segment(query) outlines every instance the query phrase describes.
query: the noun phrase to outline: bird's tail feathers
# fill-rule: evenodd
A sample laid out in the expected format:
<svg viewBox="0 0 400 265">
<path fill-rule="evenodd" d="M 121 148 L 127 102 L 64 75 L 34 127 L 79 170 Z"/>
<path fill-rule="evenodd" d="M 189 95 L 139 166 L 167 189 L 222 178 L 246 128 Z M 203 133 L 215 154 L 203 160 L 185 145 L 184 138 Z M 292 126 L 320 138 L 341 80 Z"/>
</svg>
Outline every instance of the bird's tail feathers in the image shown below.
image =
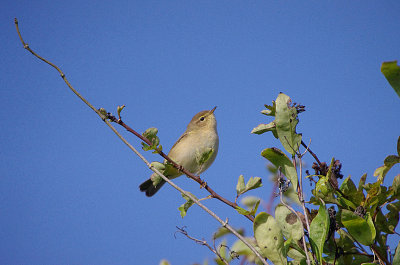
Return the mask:
<svg viewBox="0 0 400 265">
<path fill-rule="evenodd" d="M 165 183 L 165 181 L 162 181 L 156 186 L 153 185 L 153 181 L 150 179 L 148 179 L 139 186 L 140 190 L 140 191 L 145 192 L 146 196 L 151 197 L 158 192 L 158 191 Z"/>
</svg>

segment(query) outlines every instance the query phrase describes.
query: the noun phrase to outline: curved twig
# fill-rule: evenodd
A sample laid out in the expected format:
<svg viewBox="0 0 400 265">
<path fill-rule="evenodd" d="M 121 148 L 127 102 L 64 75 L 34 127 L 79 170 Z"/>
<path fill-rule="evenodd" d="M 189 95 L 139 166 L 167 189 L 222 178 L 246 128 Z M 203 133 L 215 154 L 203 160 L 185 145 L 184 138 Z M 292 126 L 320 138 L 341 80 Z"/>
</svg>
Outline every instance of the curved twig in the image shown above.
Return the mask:
<svg viewBox="0 0 400 265">
<path fill-rule="evenodd" d="M 320 161 L 316 155 L 317 154 L 313 153 L 309 147 L 310 146 L 308 146 L 303 142 L 305 141 L 301 141 L 301 144 L 304 145 L 302 146 L 306 148 L 307 151 L 308 149 L 308 151 L 314 158 L 318 164 L 320 166 L 321 166 L 321 162 Z"/>
<path fill-rule="evenodd" d="M 197 243 L 205 246 L 212 252 L 222 261 L 227 265 L 229 265 L 228 261 L 226 261 L 226 259 L 221 256 L 219 252 L 215 249 L 215 245 L 213 249 L 209 244 L 208 244 L 206 240 L 200 240 L 193 237 L 189 235 L 187 231 L 186 232 L 185 227 L 181 227 L 181 228 L 176 226 L 176 227 L 178 230 L 179 231 L 175 231 L 184 235 L 191 240 L 192 240 Z"/>
</svg>

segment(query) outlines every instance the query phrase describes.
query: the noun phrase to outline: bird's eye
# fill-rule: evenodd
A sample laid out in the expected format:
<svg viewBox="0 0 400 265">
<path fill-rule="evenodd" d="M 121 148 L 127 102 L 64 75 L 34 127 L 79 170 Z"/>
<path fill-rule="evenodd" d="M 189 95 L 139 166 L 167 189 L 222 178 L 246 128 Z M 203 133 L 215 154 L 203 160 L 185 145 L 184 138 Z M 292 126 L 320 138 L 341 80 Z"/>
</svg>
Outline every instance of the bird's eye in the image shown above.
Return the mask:
<svg viewBox="0 0 400 265">
<path fill-rule="evenodd" d="M 204 121 L 205 117 L 203 115 L 200 119 L 200 121 Z"/>
</svg>

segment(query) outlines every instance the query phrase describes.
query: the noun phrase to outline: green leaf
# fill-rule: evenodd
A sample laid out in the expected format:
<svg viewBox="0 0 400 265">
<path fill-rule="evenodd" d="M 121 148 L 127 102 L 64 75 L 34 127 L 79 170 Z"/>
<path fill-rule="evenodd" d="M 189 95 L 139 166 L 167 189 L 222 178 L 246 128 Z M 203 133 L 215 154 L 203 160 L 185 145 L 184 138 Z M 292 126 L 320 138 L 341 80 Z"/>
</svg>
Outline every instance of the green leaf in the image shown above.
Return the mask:
<svg viewBox="0 0 400 265">
<path fill-rule="evenodd" d="M 389 170 L 395 165 L 395 164 L 400 163 L 400 157 L 395 155 L 390 155 L 384 159 L 384 165 L 376 169 L 374 173 L 374 176 L 377 176 L 379 181 L 383 182 L 384 178 Z"/>
<path fill-rule="evenodd" d="M 148 128 L 143 134 L 147 137 L 148 135 L 149 137 L 154 136 L 158 133 L 158 129 L 154 127 L 150 127 L 152 128 Z"/>
<path fill-rule="evenodd" d="M 306 256 L 304 250 L 300 248 L 295 244 L 292 243 L 290 248 L 287 253 L 288 256 L 298 262 L 294 264 L 306 264 L 305 259 L 306 261 Z"/>
<path fill-rule="evenodd" d="M 307 265 L 307 263 L 305 259 L 304 259 L 300 261 L 296 260 L 289 261 L 289 263 L 287 264 L 292 265 Z"/>
<path fill-rule="evenodd" d="M 364 245 L 368 246 L 374 243 L 376 232 L 372 219 L 369 213 L 366 214 L 365 219 L 348 210 L 344 209 L 341 212 L 341 220 L 342 224 L 346 227 L 349 233 L 359 242 Z"/>
<path fill-rule="evenodd" d="M 238 196 L 250 190 L 258 188 L 262 186 L 262 179 L 259 177 L 250 177 L 249 181 L 247 182 L 245 186 L 244 185 L 244 181 L 243 175 L 240 175 L 238 181 L 237 188 L 236 186 L 237 196 Z M 244 186 L 244 188 L 242 187 Z"/>
<path fill-rule="evenodd" d="M 194 201 L 189 198 L 189 197 L 182 193 L 182 197 L 187 201 L 178 208 L 178 209 L 180 212 L 181 217 L 184 218 L 186 215 L 188 210 L 194 203 Z M 195 198 L 197 199 L 197 197 L 191 193 L 189 192 L 187 193 L 189 193 Z"/>
<path fill-rule="evenodd" d="M 226 252 L 227 248 L 225 247 L 227 244 L 226 240 L 223 240 L 219 246 L 217 248 L 219 251 L 220 256 L 229 261 L 228 257 L 227 259 L 227 254 Z M 225 265 L 225 263 L 218 257 L 217 257 L 213 260 L 219 265 Z"/>
<path fill-rule="evenodd" d="M 239 213 L 243 215 L 252 215 L 254 216 L 256 214 L 258 207 L 260 203 L 260 200 L 259 200 L 254 204 L 253 208 L 249 211 L 242 208 L 238 206 L 237 205 L 235 209 L 239 212 L 237 213 Z"/>
<path fill-rule="evenodd" d="M 254 230 L 254 234 L 257 244 L 260 248 L 262 254 L 276 265 L 287 264 L 286 255 L 284 247 L 284 240 L 279 226 L 275 220 L 272 216 L 264 212 L 258 214 L 254 220 L 254 224 L 253 226 Z"/>
<path fill-rule="evenodd" d="M 145 151 L 153 150 L 152 149 L 149 145 L 145 144 L 147 143 L 142 142 L 142 149 Z"/>
<path fill-rule="evenodd" d="M 376 182 L 374 183 L 367 183 L 369 184 L 365 185 L 365 188 L 369 197 L 375 197 L 380 194 L 381 190 L 381 187 L 380 182 Z"/>
<path fill-rule="evenodd" d="M 355 208 L 360 205 L 361 205 L 361 202 L 364 201 L 364 197 L 363 193 L 358 191 L 354 183 L 349 176 L 343 182 L 340 188 L 341 191 L 350 199 L 353 204 L 353 208 Z M 340 198 L 344 200 L 348 200 L 342 197 Z"/>
<path fill-rule="evenodd" d="M 373 263 L 373 258 L 371 258 L 371 257 L 359 254 L 355 254 L 353 255 L 346 255 L 344 260 L 345 262 L 345 264 L 370 264 L 377 265 L 380 263 Z"/>
<path fill-rule="evenodd" d="M 317 187 L 311 191 L 314 196 L 311 197 L 309 202 L 315 205 L 319 205 L 320 204 L 320 200 L 318 199 L 322 199 L 325 203 L 327 203 L 337 204 L 344 207 L 348 207 L 346 205 L 342 205 L 340 201 L 336 199 L 333 192 L 328 192 L 327 195 L 325 195 L 319 190 L 324 188 L 320 186 L 319 185 L 317 190 Z M 326 189 L 327 188 L 331 189 L 330 183 L 326 183 L 326 179 L 325 181 L 325 185 L 327 185 Z M 318 181 L 317 184 L 318 186 Z"/>
<path fill-rule="evenodd" d="M 333 157 L 331 160 L 331 161 L 328 171 L 326 175 L 326 178 L 329 180 L 331 177 L 332 173 L 332 169 L 335 162 L 335 158 Z"/>
<path fill-rule="evenodd" d="M 160 142 L 160 141 L 157 135 L 158 131 L 158 129 L 153 127 L 148 129 L 142 134 L 145 138 L 147 138 L 151 143 L 150 147 L 147 143 L 142 142 L 142 149 L 145 151 L 154 150 L 158 150 L 158 148 L 157 148 Z M 161 146 L 160 148 L 162 148 Z"/>
<path fill-rule="evenodd" d="M 260 124 L 256 127 L 252 129 L 251 133 L 256 134 L 262 134 L 266 132 L 271 131 L 276 138 L 278 138 L 276 130 L 276 126 L 274 121 L 267 124 Z"/>
<path fill-rule="evenodd" d="M 346 230 L 340 229 L 337 232 L 339 235 L 340 236 L 337 241 L 337 246 L 342 248 L 343 249 L 352 249 L 354 246 L 355 248 L 355 243 L 353 239 L 350 234 L 345 231 Z"/>
<path fill-rule="evenodd" d="M 280 150 L 276 148 L 267 148 L 262 151 L 261 155 L 272 163 L 272 164 L 281 169 L 281 172 L 291 181 L 293 190 L 296 192 L 297 188 L 298 182 L 297 172 L 291 160 Z"/>
<path fill-rule="evenodd" d="M 245 192 L 246 190 L 246 192 L 250 190 L 258 188 L 262 186 L 262 181 L 260 177 L 250 177 L 249 181 L 246 184 Z"/>
<path fill-rule="evenodd" d="M 379 167 L 374 171 L 374 176 L 377 177 L 378 177 L 378 181 L 383 182 L 384 178 L 387 173 L 389 169 L 384 165 Z"/>
<path fill-rule="evenodd" d="M 274 101 L 272 101 L 272 106 L 270 105 L 264 105 L 266 108 L 266 110 L 262 110 L 261 113 L 268 116 L 275 116 L 276 114 L 276 102 Z"/>
<path fill-rule="evenodd" d="M 276 119 L 275 121 L 277 134 L 280 140 L 286 151 L 293 155 L 296 153 L 300 146 L 302 138 L 301 134 L 296 134 L 296 127 L 298 123 L 297 111 L 295 107 L 290 107 L 291 100 L 286 94 L 280 93 L 276 100 Z"/>
<path fill-rule="evenodd" d="M 315 190 L 322 193 L 322 195 L 326 196 L 332 193 L 333 191 L 333 189 L 326 177 L 321 177 L 316 184 L 316 186 Z"/>
<path fill-rule="evenodd" d="M 398 224 L 399 220 L 400 205 L 400 201 L 397 201 L 397 202 L 389 204 L 386 207 L 388 211 L 387 214 L 383 215 L 382 211 L 378 209 L 376 216 L 375 223 L 377 230 L 381 231 L 388 234 L 392 234 L 395 233 L 395 229 Z"/>
<path fill-rule="evenodd" d="M 236 206 L 235 208 L 239 214 L 245 215 L 249 215 L 250 213 L 251 212 L 239 206 Z"/>
<path fill-rule="evenodd" d="M 242 193 L 245 189 L 245 184 L 243 175 L 240 175 L 238 181 L 236 188 L 237 194 L 238 195 Z"/>
<path fill-rule="evenodd" d="M 251 255 L 252 253 L 254 254 L 247 245 L 244 244 L 243 241 L 239 240 L 237 240 L 233 245 L 231 249 L 233 251 L 234 251 L 240 255 L 245 255 L 243 256 Z M 246 238 L 250 240 L 248 242 L 254 241 L 254 239 L 250 238 Z"/>
<path fill-rule="evenodd" d="M 310 240 L 311 244 L 313 247 L 317 257 L 320 264 L 323 264 L 322 256 L 324 244 L 328 233 L 329 231 L 329 218 L 325 205 L 326 204 L 322 202 L 322 203 L 319 208 L 317 216 L 313 219 L 310 225 Z"/>
<path fill-rule="evenodd" d="M 400 215 L 399 217 L 400 207 L 400 201 L 397 201 L 397 202 L 389 204 L 386 207 L 389 212 L 385 215 L 386 219 L 387 219 L 387 223 L 384 223 L 391 234 L 395 233 L 395 229 L 397 226 L 399 221 Z"/>
<path fill-rule="evenodd" d="M 255 215 L 259 206 L 261 200 L 258 200 L 250 212 L 250 215 L 256 216 Z"/>
<path fill-rule="evenodd" d="M 293 238 L 289 238 L 285 241 L 284 242 L 284 253 L 285 253 L 287 254 L 289 250 L 291 245 L 293 244 L 292 239 Z"/>
<path fill-rule="evenodd" d="M 366 173 L 362 175 L 359 182 L 358 187 L 358 191 L 361 192 L 362 192 L 366 181 L 367 175 L 367 173 Z"/>
<path fill-rule="evenodd" d="M 242 198 L 240 202 L 242 204 L 250 208 L 254 208 L 255 204 L 259 201 L 260 201 L 260 198 L 255 196 L 247 196 L 243 198 Z"/>
<path fill-rule="evenodd" d="M 392 166 L 398 163 L 400 163 L 400 157 L 396 155 L 390 155 L 385 158 L 384 163 L 387 166 Z"/>
<path fill-rule="evenodd" d="M 386 256 L 387 254 L 387 238 L 388 234 L 378 232 L 376 238 L 376 242 L 375 244 L 377 252 L 381 254 L 382 256 Z"/>
<path fill-rule="evenodd" d="M 161 172 L 159 173 L 165 174 L 165 170 L 166 166 L 160 162 L 154 161 L 152 163 L 151 161 L 151 166 L 152 166 L 159 171 Z M 162 182 L 164 181 L 161 176 L 160 177 L 157 173 L 153 173 L 150 177 L 152 181 L 154 186 L 156 186 Z"/>
<path fill-rule="evenodd" d="M 391 188 L 393 191 L 393 196 L 398 199 L 400 199 L 400 174 L 396 176 L 395 177 L 392 184 Z"/>
<path fill-rule="evenodd" d="M 380 185 L 380 181 L 378 180 L 377 182 L 373 183 L 369 183 L 365 185 L 365 189 L 367 192 L 367 197 L 365 201 L 364 206 L 365 208 L 370 207 L 370 212 L 372 212 L 379 206 L 380 206 L 387 201 L 387 196 L 389 195 L 385 186 Z"/>
<path fill-rule="evenodd" d="M 208 148 L 206 151 L 201 154 L 198 160 L 199 164 L 199 165 L 203 165 L 204 164 L 212 157 L 214 153 L 214 149 L 212 148 Z"/>
<path fill-rule="evenodd" d="M 227 228 L 223 227 L 219 227 L 217 231 L 213 234 L 213 238 L 216 239 L 217 239 L 223 236 L 231 233 Z"/>
<path fill-rule="evenodd" d="M 333 254 L 333 258 L 337 248 L 337 243 L 336 245 L 337 240 L 335 240 L 333 236 L 331 236 L 329 237 L 329 231 L 328 233 L 328 237 L 325 242 L 324 245 L 323 249 L 323 253 L 328 255 L 329 256 Z M 324 257 L 325 262 L 327 262 L 327 257 Z"/>
<path fill-rule="evenodd" d="M 378 210 L 376 214 L 375 221 L 376 230 L 379 231 L 386 233 L 390 233 L 390 234 L 394 233 L 389 229 L 388 221 L 390 221 L 383 215 L 382 211 Z"/>
<path fill-rule="evenodd" d="M 290 239 L 290 238 L 296 241 L 301 239 L 303 235 L 303 226 L 301 222 L 299 220 L 296 215 L 285 206 L 281 204 L 279 204 L 275 209 L 275 217 L 278 224 L 283 234 L 286 239 Z"/>
<path fill-rule="evenodd" d="M 381 67 L 381 71 L 384 75 L 389 83 L 398 95 L 400 98 L 400 68 L 397 64 L 397 61 L 391 61 L 389 62 L 384 62 Z"/>
<path fill-rule="evenodd" d="M 267 124 L 261 124 L 254 128 L 253 129 L 251 132 L 251 133 L 256 134 L 262 134 L 266 132 L 271 131 L 276 139 L 279 136 L 277 135 L 275 121 L 274 121 Z M 266 105 L 264 106 L 268 109 L 264 110 L 262 110 L 261 113 L 268 116 L 275 116 L 276 110 L 276 105 L 274 101 L 272 106 Z"/>
<path fill-rule="evenodd" d="M 400 137 L 399 135 L 397 142 L 397 152 L 400 157 Z"/>
<path fill-rule="evenodd" d="M 239 255 L 244 256 L 246 257 L 246 261 L 250 264 L 252 264 L 254 263 L 258 265 L 262 265 L 263 264 L 261 260 L 252 252 L 248 246 L 244 244 L 241 240 L 237 240 L 233 245 L 231 248 L 231 251 L 233 251 L 237 253 Z M 261 252 L 258 246 L 256 246 L 254 238 L 251 238 L 247 237 L 246 240 L 248 242 L 254 246 L 259 252 Z"/>
<path fill-rule="evenodd" d="M 301 204 L 299 200 L 298 194 L 297 193 L 291 185 L 287 191 L 283 193 L 283 199 L 285 203 L 291 204 L 295 204 L 299 205 Z"/>
<path fill-rule="evenodd" d="M 231 233 L 231 231 L 224 227 L 219 227 L 217 231 L 213 234 L 213 238 L 216 239 L 217 239 L 223 236 Z M 243 228 L 238 228 L 240 229 L 235 229 L 240 235 L 244 235 L 244 231 Z"/>
<path fill-rule="evenodd" d="M 400 264 L 400 242 L 399 242 L 396 248 L 395 253 L 393 260 L 393 264 L 396 265 Z"/>
<path fill-rule="evenodd" d="M 268 172 L 272 174 L 273 175 L 277 175 L 278 171 L 278 167 L 274 166 L 276 165 L 271 164 L 267 164 L 267 168 Z"/>
<path fill-rule="evenodd" d="M 151 162 L 151 166 L 152 166 L 161 172 L 163 172 L 165 169 L 165 165 L 162 163 L 156 161 L 152 161 L 154 162 Z"/>
</svg>

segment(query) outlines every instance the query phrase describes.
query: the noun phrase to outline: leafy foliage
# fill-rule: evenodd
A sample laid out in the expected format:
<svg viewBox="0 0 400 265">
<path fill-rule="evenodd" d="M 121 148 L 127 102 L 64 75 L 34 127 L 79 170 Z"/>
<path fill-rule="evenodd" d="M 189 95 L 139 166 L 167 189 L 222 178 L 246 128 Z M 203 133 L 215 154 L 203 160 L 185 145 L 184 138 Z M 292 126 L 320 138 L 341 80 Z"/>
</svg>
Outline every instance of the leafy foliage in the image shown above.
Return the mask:
<svg viewBox="0 0 400 265">
<path fill-rule="evenodd" d="M 237 196 L 238 197 L 243 194 L 250 190 L 258 188 L 262 186 L 262 181 L 260 177 L 250 177 L 249 181 L 245 184 L 243 175 L 240 175 L 238 181 L 236 188 Z"/>
<path fill-rule="evenodd" d="M 304 111 L 304 107 L 294 104 L 287 95 L 280 93 L 272 105 L 265 105 L 266 109 L 260 113 L 276 119 L 268 124 L 260 124 L 252 130 L 253 135 L 269 132 L 280 141 L 288 155 L 276 147 L 265 148 L 260 154 L 274 166 L 268 168 L 275 175 L 274 180 L 279 190 L 279 195 L 292 194 L 295 199 L 290 207 L 285 203 L 277 205 L 275 209 L 275 217 L 265 211 L 256 214 L 261 202 L 260 198 L 253 196 L 244 197 L 241 202 L 247 209 L 237 206 L 236 210 L 241 214 L 255 216 L 253 224 L 253 237 L 246 238 L 263 256 L 274 264 L 307 264 L 307 259 L 313 264 L 382 264 L 389 265 L 392 259 L 395 265 L 400 262 L 400 245 L 395 251 L 394 256 L 390 256 L 387 247 L 388 236 L 394 235 L 400 219 L 400 174 L 394 177 L 392 185 L 387 187 L 383 185 L 385 178 L 394 165 L 400 162 L 400 136 L 397 141 L 397 154 L 386 156 L 381 167 L 374 171 L 375 182 L 367 183 L 367 173 L 361 176 L 357 186 L 350 175 L 345 179 L 340 172 L 341 163 L 333 157 L 329 163 L 317 161 L 312 167 L 316 174 L 311 174 L 306 170 L 310 182 L 315 184 L 308 202 L 301 201 L 301 188 L 299 178 L 303 178 L 303 172 L 299 172 L 297 165 L 302 164 L 300 150 L 302 135 L 296 132 L 296 127 L 299 121 L 298 113 Z M 236 241 L 229 250 L 224 237 L 230 232 L 223 228 L 214 235 L 214 239 L 223 239 L 218 252 L 225 260 L 215 259 L 216 264 L 224 264 L 239 256 L 245 258 L 247 263 L 263 264 L 241 240 Z M 244 177 L 240 174 L 236 187 L 236 200 L 245 193 L 262 186 L 261 177 L 251 177 L 246 183 Z M 180 206 L 181 216 L 185 216 L 188 208 L 194 203 L 186 197 L 186 203 Z M 159 143 L 153 130 L 149 134 L 154 140 L 153 150 Z M 304 203 L 304 212 L 296 211 L 292 208 Z M 162 165 L 156 165 L 162 169 Z"/>
<path fill-rule="evenodd" d="M 178 209 L 182 218 L 186 216 L 188 210 L 194 203 L 194 201 L 184 194 L 182 194 L 182 196 L 186 201 L 185 203 L 181 205 Z M 191 193 L 190 193 L 193 197 L 197 199 L 197 197 Z"/>
<path fill-rule="evenodd" d="M 236 200 L 241 195 L 251 190 L 258 188 L 262 186 L 262 181 L 260 177 L 250 177 L 249 181 L 245 184 L 245 183 L 243 175 L 240 175 L 238 181 L 236 188 L 237 196 L 236 195 Z M 239 206 L 236 206 L 236 209 L 240 214 L 245 215 L 250 215 L 254 216 L 256 214 L 258 207 L 260 203 L 260 199 L 252 197 L 254 199 L 250 202 L 248 197 L 244 204 L 250 208 L 251 209 L 247 210 Z"/>
<path fill-rule="evenodd" d="M 157 153 L 161 151 L 162 151 L 162 147 L 160 144 L 160 140 L 158 136 L 157 137 L 158 129 L 153 127 L 148 129 L 141 135 L 146 138 L 151 142 L 151 146 L 146 143 L 142 142 L 142 149 L 145 151 L 154 150 L 153 153 Z"/>
<path fill-rule="evenodd" d="M 282 144 L 286 151 L 293 155 L 294 155 L 299 148 L 301 143 L 302 135 L 296 133 L 296 127 L 298 123 L 297 110 L 296 106 L 291 104 L 291 100 L 286 94 L 280 93 L 277 98 L 273 103 L 272 106 L 266 105 L 265 106 L 267 109 L 260 112 L 266 115 L 275 117 L 275 121 L 268 124 L 261 124 L 252 130 L 252 133 L 259 134 L 269 131 L 273 133 L 274 137 L 280 140 Z"/>
</svg>

